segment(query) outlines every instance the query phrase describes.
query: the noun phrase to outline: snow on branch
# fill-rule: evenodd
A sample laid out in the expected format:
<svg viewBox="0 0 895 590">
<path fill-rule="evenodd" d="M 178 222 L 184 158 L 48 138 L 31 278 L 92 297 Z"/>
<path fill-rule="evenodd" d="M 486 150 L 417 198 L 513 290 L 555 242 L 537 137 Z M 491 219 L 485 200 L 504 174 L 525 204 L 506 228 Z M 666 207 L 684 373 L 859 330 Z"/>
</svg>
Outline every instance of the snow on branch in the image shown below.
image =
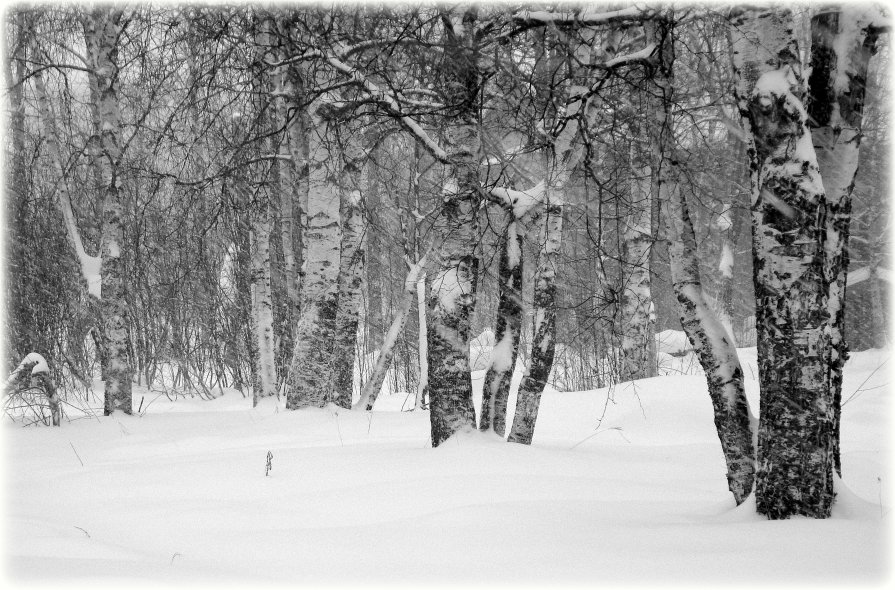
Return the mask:
<svg viewBox="0 0 895 590">
<path fill-rule="evenodd" d="M 631 6 L 626 8 L 613 11 L 600 11 L 593 9 L 584 9 L 580 11 L 521 11 L 513 14 L 513 20 L 519 23 L 534 25 L 584 25 L 593 26 L 614 23 L 621 21 L 635 21 L 647 19 L 652 16 L 653 11 L 644 7 Z"/>
<path fill-rule="evenodd" d="M 512 209 L 515 218 L 519 219 L 531 212 L 534 208 L 543 203 L 545 195 L 545 182 L 541 181 L 533 187 L 523 191 L 501 187 L 492 187 L 488 193 L 504 206 Z"/>
<path fill-rule="evenodd" d="M 613 68 L 632 63 L 641 63 L 649 59 L 650 59 L 656 48 L 656 43 L 650 43 L 647 46 L 640 50 L 631 54 L 618 56 L 605 62 L 603 66 L 607 68 Z"/>
<path fill-rule="evenodd" d="M 329 64 L 349 77 L 366 91 L 369 96 L 386 107 L 391 114 L 396 117 L 403 126 L 417 137 L 434 157 L 444 162 L 449 162 L 450 160 L 447 154 L 416 121 L 404 114 L 396 99 L 387 92 L 381 89 L 357 69 L 347 64 L 334 55 L 326 55 L 325 59 Z"/>
</svg>

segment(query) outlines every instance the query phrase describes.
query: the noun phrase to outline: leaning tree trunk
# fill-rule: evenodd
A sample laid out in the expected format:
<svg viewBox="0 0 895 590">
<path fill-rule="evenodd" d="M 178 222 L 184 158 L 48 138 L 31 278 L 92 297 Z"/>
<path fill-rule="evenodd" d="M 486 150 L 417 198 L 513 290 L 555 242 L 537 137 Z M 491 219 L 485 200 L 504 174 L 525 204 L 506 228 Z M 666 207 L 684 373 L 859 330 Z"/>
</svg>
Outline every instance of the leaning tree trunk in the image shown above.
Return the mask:
<svg viewBox="0 0 895 590">
<path fill-rule="evenodd" d="M 333 393 L 333 402 L 340 407 L 351 408 L 353 395 L 353 383 L 357 337 L 360 313 L 364 267 L 364 254 L 363 241 L 365 226 L 360 187 L 360 171 L 359 154 L 350 154 L 356 157 L 347 161 L 340 176 L 340 216 L 342 223 L 338 285 L 338 307 L 336 316 L 332 365 Z"/>
<path fill-rule="evenodd" d="M 759 377 L 761 393 L 755 492 L 758 512 L 772 519 L 801 515 L 818 518 L 829 517 L 834 499 L 833 472 L 835 437 L 835 402 L 827 379 L 828 313 L 824 260 L 826 245 L 826 201 L 804 108 L 804 82 L 792 17 L 787 9 L 773 8 L 746 11 L 733 18 L 736 95 L 749 145 L 752 198 L 753 256 Z"/>
<path fill-rule="evenodd" d="M 676 150 L 673 115 L 675 46 L 672 21 L 659 17 L 645 27 L 648 37 L 656 42 L 655 63 L 648 89 L 653 122 L 648 131 L 651 146 L 654 185 L 653 194 L 659 203 L 666 221 L 672 285 L 678 302 L 681 324 L 698 357 L 705 374 L 714 413 L 714 421 L 728 470 L 727 477 L 729 487 L 737 504 L 741 504 L 752 492 L 755 468 L 749 405 L 744 390 L 742 369 L 729 331 L 713 312 L 705 300 L 699 270 L 697 242 L 685 195 L 680 189 L 680 172 Z M 727 265 L 732 267 L 732 259 Z"/>
<path fill-rule="evenodd" d="M 307 230 L 303 232 L 302 249 L 306 256 L 306 269 L 301 286 L 301 314 L 295 332 L 295 345 L 287 380 L 287 409 L 297 409 L 310 406 L 323 407 L 331 398 L 331 364 L 336 318 L 340 252 L 339 200 L 335 192 L 335 185 L 326 167 L 332 158 L 325 142 L 326 125 L 316 114 L 311 136 L 311 147 L 309 161 L 309 176 Z"/>
<path fill-rule="evenodd" d="M 713 313 L 704 296 L 700 279 L 696 238 L 685 197 L 674 180 L 659 191 L 666 212 L 665 217 L 669 231 L 669 250 L 672 284 L 679 306 L 681 324 L 700 361 L 705 374 L 714 413 L 714 421 L 728 470 L 727 476 L 728 484 L 737 504 L 742 503 L 752 491 L 755 471 L 754 453 L 749 405 L 745 395 L 742 371 L 735 348 L 724 326 Z"/>
<path fill-rule="evenodd" d="M 538 414 L 541 395 L 546 385 L 553 363 L 555 348 L 556 318 L 556 293 L 555 278 L 561 244 L 563 213 L 562 201 L 551 196 L 549 187 L 541 215 L 544 223 L 540 238 L 541 250 L 534 279 L 533 305 L 535 317 L 534 331 L 529 365 L 519 387 L 514 418 L 508 441 L 524 444 L 531 444 Z"/>
<path fill-rule="evenodd" d="M 395 346 L 399 337 L 405 326 L 410 310 L 415 299 L 419 277 L 426 261 L 425 256 L 419 262 L 412 264 L 405 279 L 404 286 L 398 310 L 385 336 L 379 351 L 371 376 L 363 386 L 360 397 L 355 407 L 371 411 L 380 392 L 395 352 Z"/>
<path fill-rule="evenodd" d="M 477 213 L 481 201 L 478 164 L 480 148 L 478 110 L 481 75 L 478 71 L 474 32 L 476 17 L 475 8 L 471 7 L 462 15 L 462 23 L 445 22 L 444 28 L 448 41 L 444 69 L 446 104 L 458 105 L 448 112 L 453 118 L 452 124 L 443 131 L 451 164 L 438 229 L 441 244 L 437 256 L 437 270 L 432 278 L 428 320 L 428 359 L 431 437 L 432 444 L 435 448 L 459 430 L 476 428 L 476 421 L 473 403 L 469 353 L 470 315 L 475 306 L 478 260 L 475 251 L 478 236 Z M 443 13 L 443 20 L 453 18 Z"/>
<path fill-rule="evenodd" d="M 848 346 L 844 334 L 847 274 L 849 260 L 848 243 L 854 181 L 857 172 L 868 64 L 876 49 L 877 34 L 870 22 L 861 22 L 866 7 L 845 6 L 842 10 L 827 10 L 811 19 L 812 40 L 811 73 L 808 82 L 809 92 L 808 113 L 817 160 L 827 198 L 825 278 L 829 286 L 828 307 L 831 345 L 827 350 L 827 363 L 834 413 L 834 462 L 837 473 L 841 475 L 839 440 L 842 371 L 848 355 Z"/>
<path fill-rule="evenodd" d="M 117 45 L 121 30 L 122 10 L 111 6 L 94 8 L 88 17 L 87 45 L 92 66 L 95 73 L 99 90 L 99 110 L 102 121 L 101 145 L 104 189 L 102 242 L 101 249 L 101 282 L 104 341 L 106 345 L 105 395 L 104 412 L 107 416 L 118 409 L 128 414 L 132 413 L 132 372 L 129 311 L 127 300 L 126 268 L 123 253 L 126 247 L 124 236 L 125 194 L 119 189 L 123 183 L 121 161 L 121 121 L 116 85 L 118 80 Z"/>
<path fill-rule="evenodd" d="M 479 430 L 487 430 L 492 427 L 495 432 L 503 437 L 505 431 L 507 406 L 512 378 L 518 353 L 523 311 L 521 296 L 522 284 L 522 245 L 516 222 L 509 211 L 510 218 L 499 242 L 500 252 L 498 283 L 498 306 L 495 333 L 496 343 L 491 354 L 491 361 L 485 377 L 482 393 L 481 415 L 479 421 Z"/>
</svg>

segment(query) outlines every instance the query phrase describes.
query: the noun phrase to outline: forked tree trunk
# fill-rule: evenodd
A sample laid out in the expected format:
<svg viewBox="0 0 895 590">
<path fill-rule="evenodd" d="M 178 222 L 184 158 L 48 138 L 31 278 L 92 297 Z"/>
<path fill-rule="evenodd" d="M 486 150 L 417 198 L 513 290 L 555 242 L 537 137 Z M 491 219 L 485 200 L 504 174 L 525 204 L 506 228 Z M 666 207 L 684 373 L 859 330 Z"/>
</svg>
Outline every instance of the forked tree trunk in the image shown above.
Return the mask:
<svg viewBox="0 0 895 590">
<path fill-rule="evenodd" d="M 835 440 L 835 403 L 827 378 L 828 318 L 824 257 L 826 249 L 826 201 L 804 108 L 804 82 L 792 17 L 786 8 L 748 10 L 733 18 L 736 95 L 749 145 L 752 196 L 753 256 L 759 377 L 761 392 L 756 481 L 757 512 L 775 520 L 798 514 L 821 519 L 829 517 L 834 499 L 833 470 Z"/>
<path fill-rule="evenodd" d="M 505 434 L 507 406 L 512 378 L 518 353 L 523 311 L 521 295 L 522 285 L 522 245 L 517 222 L 509 211 L 510 218 L 498 244 L 500 251 L 498 283 L 498 304 L 495 334 L 495 345 L 492 351 L 490 364 L 485 377 L 482 393 L 481 415 L 479 421 L 479 430 L 492 429 L 501 436 Z"/>
<path fill-rule="evenodd" d="M 848 243 L 854 181 L 857 172 L 868 64 L 876 49 L 877 35 L 870 22 L 862 21 L 866 7 L 846 6 L 841 10 L 827 10 L 813 17 L 811 22 L 812 44 L 808 112 L 817 159 L 827 199 L 825 276 L 829 287 L 828 306 L 831 345 L 827 350 L 827 364 L 834 411 L 834 462 L 837 473 L 841 475 L 839 441 L 842 371 L 848 355 L 848 345 L 844 335 L 847 275 L 849 260 Z"/>
<path fill-rule="evenodd" d="M 105 6 L 93 9 L 88 16 L 88 30 L 86 34 L 89 58 L 96 77 L 99 90 L 99 111 L 102 122 L 101 144 L 104 194 L 101 254 L 101 273 L 102 311 L 107 360 L 105 375 L 105 395 L 104 412 L 107 416 L 117 410 L 132 414 L 132 364 L 130 356 L 131 349 L 125 261 L 123 255 L 126 246 L 124 238 L 125 195 L 122 190 L 120 113 L 117 95 L 118 68 L 117 61 L 118 53 L 117 44 L 121 29 L 122 12 L 120 8 Z"/>
<path fill-rule="evenodd" d="M 526 372 L 519 386 L 514 418 L 508 441 L 524 444 L 531 444 L 537 419 L 541 395 L 546 385 L 553 363 L 555 348 L 556 318 L 556 290 L 555 279 L 561 245 L 563 212 L 562 201 L 551 197 L 549 187 L 541 213 L 543 226 L 539 240 L 541 250 L 535 275 L 533 306 L 535 318 L 531 354 Z M 554 185 L 561 190 L 564 183 Z"/>
</svg>

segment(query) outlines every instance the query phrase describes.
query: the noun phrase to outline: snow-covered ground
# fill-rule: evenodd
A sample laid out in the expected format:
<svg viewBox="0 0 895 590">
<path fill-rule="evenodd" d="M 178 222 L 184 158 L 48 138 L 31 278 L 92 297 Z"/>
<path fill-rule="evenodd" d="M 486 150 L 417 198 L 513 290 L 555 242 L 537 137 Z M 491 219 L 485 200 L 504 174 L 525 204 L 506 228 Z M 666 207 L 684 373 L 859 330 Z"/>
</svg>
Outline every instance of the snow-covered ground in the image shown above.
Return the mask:
<svg viewBox="0 0 895 590">
<path fill-rule="evenodd" d="M 5 431 L 5 573 L 11 582 L 124 584 L 138 582 L 405 584 L 604 585 L 711 583 L 844 584 L 881 583 L 889 577 L 890 468 L 888 459 L 890 378 L 889 351 L 855 353 L 846 370 L 842 433 L 844 477 L 832 519 L 770 522 L 755 515 L 753 502 L 736 508 L 726 486 L 724 465 L 702 376 L 682 373 L 586 392 L 545 392 L 533 446 L 508 445 L 493 435 L 467 432 L 436 449 L 429 448 L 427 412 L 399 412 L 407 394 L 383 395 L 372 413 L 326 410 L 288 412 L 273 403 L 251 410 L 251 401 L 232 391 L 214 401 L 156 399 L 141 416 L 100 417 L 64 422 L 61 428 L 6 426 Z M 740 350 L 752 405 L 758 409 L 754 348 Z M 267 452 L 272 453 L 272 472 L 265 476 Z M 475 372 L 479 390 L 484 371 Z"/>
</svg>

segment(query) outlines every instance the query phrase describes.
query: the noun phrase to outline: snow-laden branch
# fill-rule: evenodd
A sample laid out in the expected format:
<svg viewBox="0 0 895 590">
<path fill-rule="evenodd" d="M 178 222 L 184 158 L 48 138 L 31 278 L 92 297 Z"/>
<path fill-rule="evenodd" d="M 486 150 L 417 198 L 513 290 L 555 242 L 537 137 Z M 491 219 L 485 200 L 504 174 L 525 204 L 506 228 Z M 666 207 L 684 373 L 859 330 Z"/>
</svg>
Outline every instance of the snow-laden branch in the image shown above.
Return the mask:
<svg viewBox="0 0 895 590">
<path fill-rule="evenodd" d="M 514 14 L 512 18 L 517 23 L 539 25 L 579 25 L 594 26 L 620 22 L 642 21 L 651 17 L 654 10 L 643 7 L 631 6 L 623 9 L 612 11 L 601 11 L 594 9 L 585 9 L 578 11 L 521 11 Z"/>
<path fill-rule="evenodd" d="M 545 194 L 545 182 L 542 180 L 533 187 L 525 190 L 518 190 L 501 187 L 494 187 L 489 190 L 490 196 L 496 198 L 500 204 L 512 210 L 515 218 L 520 219 L 526 215 L 543 202 Z"/>
<path fill-rule="evenodd" d="M 451 161 L 448 155 L 440 145 L 432 139 L 426 131 L 420 126 L 418 122 L 406 115 L 394 96 L 380 88 L 356 68 L 347 64 L 334 55 L 326 55 L 324 59 L 337 70 L 348 76 L 356 83 L 364 89 L 369 96 L 387 108 L 390 114 L 396 117 L 405 128 L 419 139 L 427 150 L 437 159 L 447 163 Z"/>
<path fill-rule="evenodd" d="M 650 43 L 647 46 L 640 50 L 631 54 L 619 56 L 604 62 L 603 66 L 607 68 L 613 68 L 632 63 L 641 63 L 650 59 L 656 48 L 656 43 Z"/>
</svg>

